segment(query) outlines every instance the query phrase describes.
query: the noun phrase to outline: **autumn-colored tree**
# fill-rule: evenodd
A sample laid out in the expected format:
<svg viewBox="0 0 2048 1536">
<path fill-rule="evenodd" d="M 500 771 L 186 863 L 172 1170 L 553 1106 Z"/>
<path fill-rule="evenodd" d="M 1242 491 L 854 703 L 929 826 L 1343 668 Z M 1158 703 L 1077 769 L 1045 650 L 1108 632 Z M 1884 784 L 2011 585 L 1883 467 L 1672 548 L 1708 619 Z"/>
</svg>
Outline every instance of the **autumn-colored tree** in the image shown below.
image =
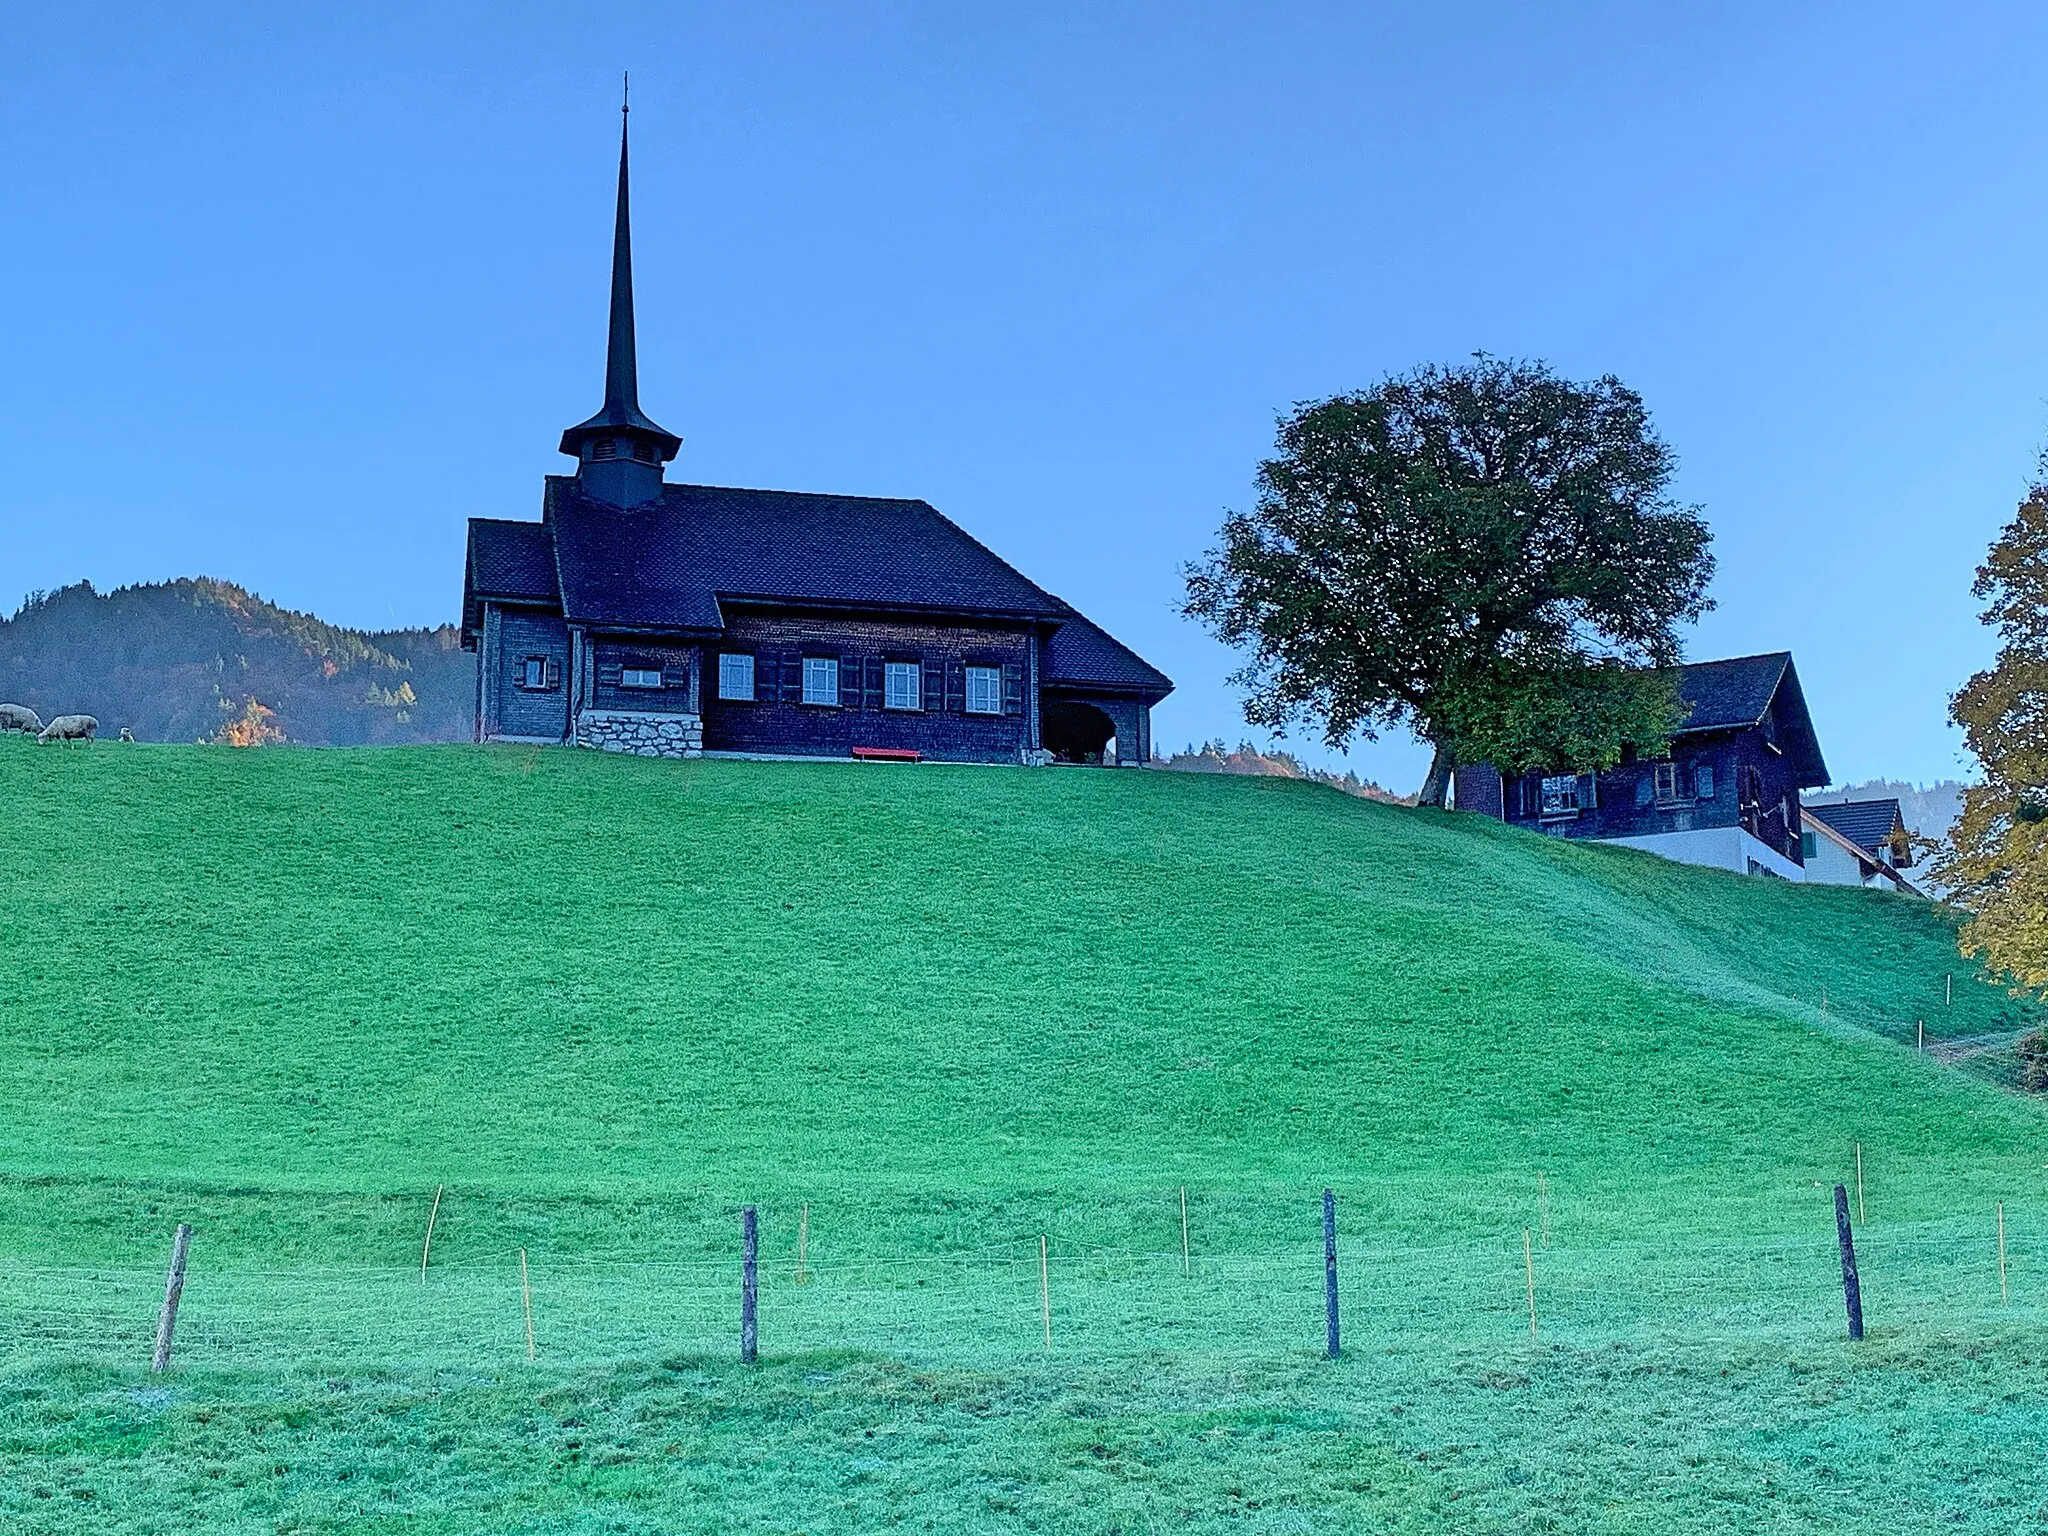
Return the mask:
<svg viewBox="0 0 2048 1536">
<path fill-rule="evenodd" d="M 284 731 L 275 724 L 276 712 L 250 696 L 241 714 L 225 722 L 212 738 L 214 744 L 243 748 L 283 743 L 286 739 Z"/>
<path fill-rule="evenodd" d="M 1188 570 L 1185 611 L 1252 656 L 1236 679 L 1248 686 L 1247 719 L 1276 729 L 1302 717 L 1319 722 L 1328 745 L 1404 725 L 1435 748 L 1421 803 L 1440 806 L 1459 762 L 1491 762 L 1512 773 L 1537 767 L 1606 768 L 1628 747 L 1655 756 L 1683 716 L 1668 675 L 1648 669 L 1679 660 L 1678 626 L 1709 607 L 1710 534 L 1698 512 L 1667 494 L 1675 464 L 1638 395 L 1611 377 L 1581 383 L 1560 378 L 1542 364 L 1485 358 L 1454 368 L 1424 367 L 1363 392 L 1304 405 L 1281 422 L 1275 455 L 1260 465 L 1256 508 L 1229 516 L 1205 562 Z"/>
<path fill-rule="evenodd" d="M 1983 617 L 1999 633 L 2000 647 L 1992 668 L 1974 675 L 1952 701 L 1952 715 L 1983 770 L 1983 783 L 1965 790 L 1962 811 L 1934 871 L 1968 915 L 1960 934 L 1961 949 L 2030 990 L 2048 992 L 2048 455 L 2044 455 L 2039 476 L 1979 571 L 1972 592 L 1987 603 Z"/>
</svg>

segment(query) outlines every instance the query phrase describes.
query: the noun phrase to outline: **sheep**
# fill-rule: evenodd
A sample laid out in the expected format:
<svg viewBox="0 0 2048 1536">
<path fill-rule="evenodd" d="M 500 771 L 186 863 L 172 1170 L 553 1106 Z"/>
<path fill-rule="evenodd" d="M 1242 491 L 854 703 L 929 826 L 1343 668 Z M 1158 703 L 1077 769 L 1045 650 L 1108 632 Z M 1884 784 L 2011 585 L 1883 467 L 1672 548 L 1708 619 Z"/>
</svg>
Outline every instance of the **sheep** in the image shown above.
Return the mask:
<svg viewBox="0 0 2048 1536">
<path fill-rule="evenodd" d="M 131 728 L 126 727 L 122 727 L 119 732 L 119 741 L 123 743 L 134 743 L 136 739 Z"/>
<path fill-rule="evenodd" d="M 12 703 L 0 703 L 0 733 L 17 732 L 28 734 L 39 734 L 44 724 L 34 710 L 26 706 Z"/>
<path fill-rule="evenodd" d="M 61 741 L 68 744 L 73 741 L 82 740 L 90 744 L 98 727 L 97 719 L 89 715 L 72 714 L 55 717 L 37 736 L 38 743 Z"/>
</svg>

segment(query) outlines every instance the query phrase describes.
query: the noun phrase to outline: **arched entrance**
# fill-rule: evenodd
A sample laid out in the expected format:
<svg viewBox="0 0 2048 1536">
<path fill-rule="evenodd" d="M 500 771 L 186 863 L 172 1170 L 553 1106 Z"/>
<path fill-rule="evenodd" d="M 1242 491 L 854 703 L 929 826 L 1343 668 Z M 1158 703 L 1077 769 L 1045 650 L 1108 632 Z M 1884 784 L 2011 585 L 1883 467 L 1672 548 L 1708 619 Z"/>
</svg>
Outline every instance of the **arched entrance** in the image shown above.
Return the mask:
<svg viewBox="0 0 2048 1536">
<path fill-rule="evenodd" d="M 1115 726 L 1108 714 L 1092 705 L 1073 700 L 1046 698 L 1042 707 L 1041 731 L 1043 746 L 1058 762 L 1102 764 L 1105 747 L 1115 734 Z"/>
</svg>

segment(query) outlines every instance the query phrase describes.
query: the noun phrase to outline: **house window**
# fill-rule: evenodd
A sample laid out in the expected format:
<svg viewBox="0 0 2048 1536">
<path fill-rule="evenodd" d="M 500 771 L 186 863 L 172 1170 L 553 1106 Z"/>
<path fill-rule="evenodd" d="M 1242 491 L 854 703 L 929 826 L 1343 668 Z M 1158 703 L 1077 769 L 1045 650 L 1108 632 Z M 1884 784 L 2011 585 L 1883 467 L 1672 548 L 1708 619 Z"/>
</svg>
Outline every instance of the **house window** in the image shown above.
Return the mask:
<svg viewBox="0 0 2048 1536">
<path fill-rule="evenodd" d="M 1817 856 L 1817 833 L 1809 830 L 1800 834 L 1801 853 L 1802 861 L 1813 861 Z"/>
<path fill-rule="evenodd" d="M 643 690 L 660 690 L 663 686 L 663 674 L 659 669 L 626 667 L 622 670 L 621 687 L 626 689 Z"/>
<path fill-rule="evenodd" d="M 754 657 L 746 654 L 720 654 L 718 662 L 718 696 L 721 700 L 736 701 L 752 701 L 755 697 Z"/>
<path fill-rule="evenodd" d="M 916 710 L 922 708 L 922 672 L 921 663 L 890 661 L 884 665 L 884 708 L 894 710 Z"/>
<path fill-rule="evenodd" d="M 840 701 L 839 661 L 835 658 L 807 657 L 803 659 L 802 678 L 802 703 L 814 705 L 837 705 Z"/>
<path fill-rule="evenodd" d="M 1655 799 L 1660 804 L 1671 804 L 1678 798 L 1676 765 L 1669 762 L 1658 762 L 1653 769 Z"/>
<path fill-rule="evenodd" d="M 1715 786 L 1714 771 L 1711 764 L 1702 762 L 1694 765 L 1694 792 L 1697 799 L 1710 800 L 1715 797 Z"/>
<path fill-rule="evenodd" d="M 1574 775 L 1544 777 L 1541 782 L 1541 811 L 1544 816 L 1560 816 L 1577 815 L 1580 808 L 1579 779 Z"/>
<path fill-rule="evenodd" d="M 548 686 L 548 659 L 543 656 L 531 656 L 524 659 L 522 668 L 521 687 L 530 690 L 545 690 Z"/>
<path fill-rule="evenodd" d="M 1000 667 L 980 666 L 969 666 L 965 668 L 966 679 L 965 708 L 967 713 L 999 715 L 1002 711 L 1002 676 Z"/>
</svg>

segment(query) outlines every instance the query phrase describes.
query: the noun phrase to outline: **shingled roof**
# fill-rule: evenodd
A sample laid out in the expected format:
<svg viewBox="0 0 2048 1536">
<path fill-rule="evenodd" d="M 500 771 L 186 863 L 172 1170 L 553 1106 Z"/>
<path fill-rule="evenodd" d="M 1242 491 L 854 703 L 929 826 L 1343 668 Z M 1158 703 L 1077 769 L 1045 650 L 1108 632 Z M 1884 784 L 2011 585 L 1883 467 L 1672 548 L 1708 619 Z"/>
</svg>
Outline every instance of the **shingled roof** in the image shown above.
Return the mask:
<svg viewBox="0 0 2048 1536">
<path fill-rule="evenodd" d="M 1044 591 L 924 501 L 676 484 L 665 485 L 658 501 L 628 511 L 585 495 L 571 476 L 549 476 L 546 481 L 542 523 L 471 519 L 465 623 L 473 632 L 479 599 L 558 602 L 569 622 L 601 628 L 716 634 L 734 605 L 767 604 L 1006 619 L 1058 626 L 1046 650 L 1046 683 L 1166 695 L 1172 681 L 1058 598 Z"/>
<path fill-rule="evenodd" d="M 1895 797 L 1863 801 L 1806 805 L 1805 809 L 1863 850 L 1874 855 L 1897 834 L 1905 830 L 1899 801 Z"/>
<path fill-rule="evenodd" d="M 1775 653 L 1686 664 L 1678 668 L 1678 693 L 1690 712 L 1675 735 L 1682 737 L 1712 731 L 1738 730 L 1761 725 L 1776 703 L 1779 746 L 1792 762 L 1800 787 L 1817 787 L 1830 781 L 1790 652 Z"/>
<path fill-rule="evenodd" d="M 1065 618 L 1045 646 L 1042 664 L 1044 681 L 1048 686 L 1102 689 L 1164 696 L 1174 686 L 1169 678 L 1071 607 L 1065 606 Z"/>
</svg>

